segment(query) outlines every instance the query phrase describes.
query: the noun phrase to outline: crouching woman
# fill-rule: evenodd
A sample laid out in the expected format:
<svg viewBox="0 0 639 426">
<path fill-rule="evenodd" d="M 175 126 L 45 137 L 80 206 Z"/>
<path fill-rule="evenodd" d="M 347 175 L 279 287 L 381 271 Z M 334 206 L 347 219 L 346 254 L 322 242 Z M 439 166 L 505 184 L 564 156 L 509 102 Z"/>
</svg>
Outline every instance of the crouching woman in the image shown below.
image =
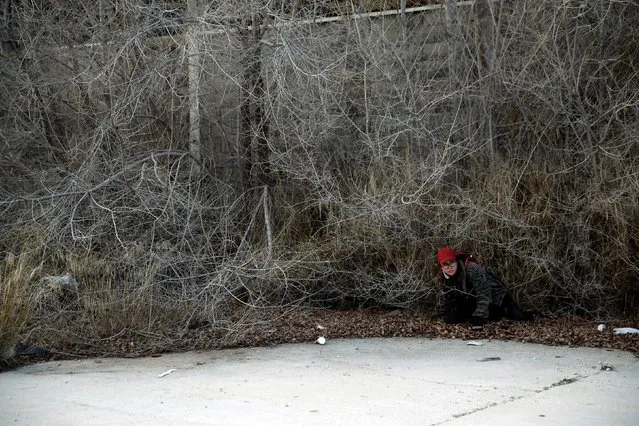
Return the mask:
<svg viewBox="0 0 639 426">
<path fill-rule="evenodd" d="M 450 324 L 470 322 L 473 326 L 480 326 L 486 324 L 489 320 L 496 321 L 504 317 L 514 320 L 531 320 L 533 315 L 521 311 L 507 291 L 506 286 L 490 268 L 484 267 L 475 262 L 470 254 L 456 251 L 449 247 L 442 247 L 437 254 L 437 260 L 442 273 L 443 289 L 443 305 L 445 322 Z"/>
</svg>

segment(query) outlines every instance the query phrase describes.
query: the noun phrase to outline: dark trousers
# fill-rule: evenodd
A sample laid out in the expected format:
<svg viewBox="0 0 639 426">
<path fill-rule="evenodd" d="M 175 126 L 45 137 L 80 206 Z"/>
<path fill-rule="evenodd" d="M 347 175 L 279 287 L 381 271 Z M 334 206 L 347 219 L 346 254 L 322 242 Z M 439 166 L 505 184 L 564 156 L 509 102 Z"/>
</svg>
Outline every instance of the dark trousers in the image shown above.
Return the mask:
<svg viewBox="0 0 639 426">
<path fill-rule="evenodd" d="M 463 323 L 469 321 L 476 308 L 477 303 L 475 297 L 460 296 L 447 306 L 444 321 L 449 324 Z M 492 321 L 497 321 L 504 317 L 512 320 L 521 321 L 531 320 L 532 316 L 519 308 L 508 293 L 504 298 L 501 305 L 493 304 L 489 304 L 489 314 L 488 319 Z"/>
</svg>

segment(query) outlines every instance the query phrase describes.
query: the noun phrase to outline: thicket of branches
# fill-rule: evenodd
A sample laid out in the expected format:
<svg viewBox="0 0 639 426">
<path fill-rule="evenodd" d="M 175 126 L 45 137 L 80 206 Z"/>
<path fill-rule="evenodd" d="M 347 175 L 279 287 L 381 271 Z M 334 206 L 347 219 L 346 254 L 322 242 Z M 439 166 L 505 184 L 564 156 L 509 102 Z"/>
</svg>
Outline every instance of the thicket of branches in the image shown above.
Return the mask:
<svg viewBox="0 0 639 426">
<path fill-rule="evenodd" d="M 448 2 L 431 11 L 362 18 L 352 13 L 385 8 L 371 2 L 311 1 L 120 1 L 31 2 L 11 0 L 5 8 L 0 73 L 0 194 L 2 323 L 6 342 L 20 333 L 37 336 L 54 334 L 66 342 L 84 342 L 129 332 L 165 335 L 202 323 L 229 327 L 235 307 L 382 305 L 431 309 L 436 299 L 433 252 L 443 243 L 467 250 L 500 271 L 521 305 L 550 314 L 578 313 L 603 318 L 637 315 L 639 270 L 639 6 L 630 1 L 505 1 Z M 67 271 L 80 284 L 76 292 L 55 284 Z M 322 23 L 309 22 L 338 9 L 350 17 Z"/>
</svg>

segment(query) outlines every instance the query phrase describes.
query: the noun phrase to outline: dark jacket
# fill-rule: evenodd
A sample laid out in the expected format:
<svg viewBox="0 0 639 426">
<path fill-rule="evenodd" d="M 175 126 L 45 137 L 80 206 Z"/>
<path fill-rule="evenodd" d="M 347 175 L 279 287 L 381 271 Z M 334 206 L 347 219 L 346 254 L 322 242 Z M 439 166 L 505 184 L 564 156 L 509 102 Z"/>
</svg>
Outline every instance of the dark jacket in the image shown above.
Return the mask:
<svg viewBox="0 0 639 426">
<path fill-rule="evenodd" d="M 496 273 L 489 268 L 480 265 L 474 262 L 458 258 L 458 268 L 455 276 L 448 278 L 444 278 L 444 303 L 445 307 L 457 303 L 461 300 L 476 300 L 476 306 L 473 316 L 487 319 L 489 314 L 489 305 L 493 304 L 501 306 L 507 293 L 507 289 Z"/>
</svg>

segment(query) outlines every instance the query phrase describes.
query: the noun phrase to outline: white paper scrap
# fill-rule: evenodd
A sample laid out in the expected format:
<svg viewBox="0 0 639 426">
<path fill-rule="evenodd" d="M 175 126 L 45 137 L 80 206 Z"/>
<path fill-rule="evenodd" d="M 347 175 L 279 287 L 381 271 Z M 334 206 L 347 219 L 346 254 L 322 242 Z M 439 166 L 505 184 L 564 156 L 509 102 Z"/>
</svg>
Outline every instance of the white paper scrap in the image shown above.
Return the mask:
<svg viewBox="0 0 639 426">
<path fill-rule="evenodd" d="M 175 371 L 177 370 L 175 369 L 170 369 L 158 375 L 158 378 L 161 378 L 166 376 L 170 374 Z"/>
<path fill-rule="evenodd" d="M 623 327 L 621 328 L 615 328 L 614 330 L 614 334 L 639 334 L 639 329 L 628 327 Z"/>
</svg>

